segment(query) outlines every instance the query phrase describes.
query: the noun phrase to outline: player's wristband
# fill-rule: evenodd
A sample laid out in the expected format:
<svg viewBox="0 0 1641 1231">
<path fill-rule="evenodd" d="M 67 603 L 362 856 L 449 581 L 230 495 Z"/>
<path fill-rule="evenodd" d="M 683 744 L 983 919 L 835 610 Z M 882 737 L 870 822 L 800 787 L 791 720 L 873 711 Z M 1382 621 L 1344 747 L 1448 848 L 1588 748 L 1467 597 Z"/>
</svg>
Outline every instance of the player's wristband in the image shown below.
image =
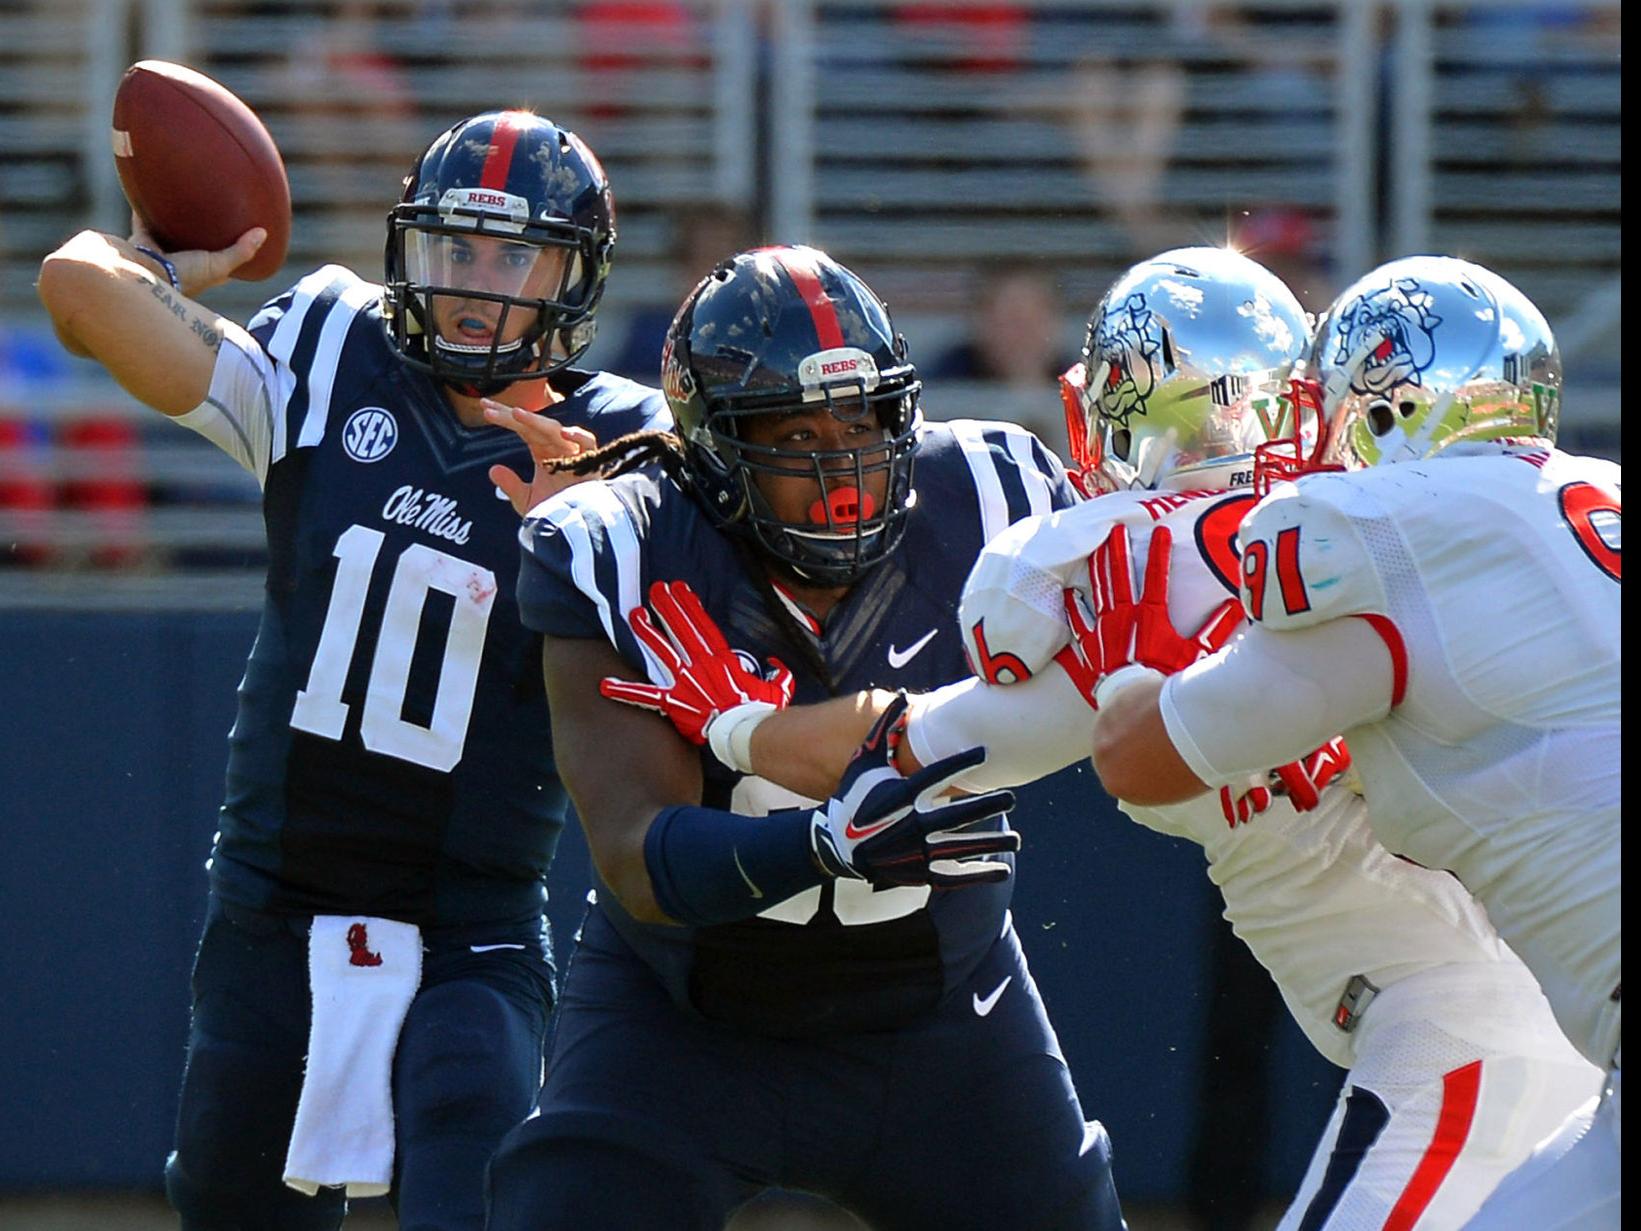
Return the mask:
<svg viewBox="0 0 1641 1231">
<path fill-rule="evenodd" d="M 1093 701 L 1097 710 L 1107 706 L 1117 694 L 1134 685 L 1150 680 L 1160 680 L 1166 678 L 1160 670 L 1137 663 L 1131 663 L 1112 672 L 1099 681 L 1094 691 Z"/>
<path fill-rule="evenodd" d="M 747 702 L 724 711 L 710 720 L 705 729 L 708 744 L 717 760 L 724 765 L 742 774 L 754 774 L 750 750 L 752 734 L 760 724 L 780 708 L 769 702 Z"/>
<path fill-rule="evenodd" d="M 655 902 L 668 917 L 687 926 L 706 926 L 746 919 L 817 884 L 825 879 L 811 852 L 811 809 L 788 809 L 757 818 L 698 806 L 678 805 L 661 810 L 645 835 L 645 862 Z"/>
<path fill-rule="evenodd" d="M 140 245 L 133 245 L 134 250 L 158 263 L 162 268 L 173 289 L 180 291 L 180 279 L 175 264 L 164 254 L 146 246 Z"/>
</svg>

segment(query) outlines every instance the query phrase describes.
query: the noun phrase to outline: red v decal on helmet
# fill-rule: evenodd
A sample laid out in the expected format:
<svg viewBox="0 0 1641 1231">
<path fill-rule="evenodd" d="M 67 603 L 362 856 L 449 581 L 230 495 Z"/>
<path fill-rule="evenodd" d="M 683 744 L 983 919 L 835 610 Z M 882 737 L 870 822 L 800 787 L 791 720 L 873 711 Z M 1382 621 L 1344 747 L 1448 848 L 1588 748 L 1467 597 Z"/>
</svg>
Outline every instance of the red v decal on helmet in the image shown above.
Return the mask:
<svg viewBox="0 0 1641 1231">
<path fill-rule="evenodd" d="M 482 169 L 479 187 L 499 191 L 505 190 L 513 154 L 518 139 L 526 126 L 526 114 L 510 111 L 503 113 L 496 125 L 490 150 Z"/>
<path fill-rule="evenodd" d="M 839 348 L 845 344 L 836 310 L 822 287 L 817 266 L 807 255 L 789 247 L 777 247 L 769 250 L 787 273 L 808 308 L 817 331 L 820 348 L 824 350 Z"/>
</svg>

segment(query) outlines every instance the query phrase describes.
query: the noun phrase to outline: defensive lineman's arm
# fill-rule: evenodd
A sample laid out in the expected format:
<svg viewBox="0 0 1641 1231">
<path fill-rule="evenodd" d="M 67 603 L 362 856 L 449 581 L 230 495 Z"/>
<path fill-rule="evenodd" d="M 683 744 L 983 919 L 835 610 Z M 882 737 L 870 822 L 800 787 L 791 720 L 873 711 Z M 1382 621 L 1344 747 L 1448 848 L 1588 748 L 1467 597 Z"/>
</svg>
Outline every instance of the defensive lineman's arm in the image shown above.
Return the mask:
<svg viewBox="0 0 1641 1231">
<path fill-rule="evenodd" d="M 42 262 L 37 289 L 63 346 L 73 354 L 97 360 L 137 399 L 169 416 L 183 415 L 199 407 L 208 394 L 223 333 L 234 323 L 189 298 L 223 282 L 259 249 L 267 233 L 254 227 L 230 247 L 216 252 L 190 251 L 169 254 L 182 286 L 175 290 L 159 262 L 136 251 L 135 245 L 158 247 L 138 229 L 129 241 L 96 231 L 83 231 L 66 242 Z"/>
<path fill-rule="evenodd" d="M 1028 682 L 990 686 L 975 677 L 912 697 L 907 730 L 896 757 L 896 766 L 904 775 L 970 747 L 985 745 L 988 759 L 955 780 L 955 787 L 972 792 L 1026 784 L 1087 758 L 1095 716 L 1059 665 L 1052 663 Z M 750 738 L 751 771 L 786 788 L 818 799 L 831 792 L 867 729 L 896 694 L 873 689 L 822 703 L 789 707 L 761 722 Z"/>
<path fill-rule="evenodd" d="M 1008 863 L 976 857 L 1018 850 L 1018 835 L 1009 830 L 971 829 L 973 823 L 1009 810 L 1014 800 L 1004 791 L 943 803 L 935 801 L 949 782 L 985 757 L 976 747 L 905 778 L 887 766 L 886 728 L 899 712 L 893 708 L 869 735 L 834 794 L 813 812 L 801 807 L 754 817 L 701 807 L 700 755 L 665 720 L 600 696 L 599 681 L 631 674 L 617 651 L 593 639 L 544 639 L 543 661 L 558 766 L 577 806 L 595 865 L 626 912 L 643 922 L 705 925 L 747 918 L 814 885 L 842 876 L 866 880 L 877 887 L 916 884 L 952 887 L 1005 879 L 1012 873 Z"/>
<path fill-rule="evenodd" d="M 1183 802 L 1212 787 L 1239 782 L 1265 766 L 1293 761 L 1335 734 L 1384 718 L 1393 707 L 1396 672 L 1386 643 L 1369 622 L 1352 616 L 1279 632 L 1255 626 L 1225 648 L 1163 681 L 1144 680 L 1120 691 L 1102 708 L 1094 733 L 1093 762 L 1104 787 L 1117 797 L 1145 807 Z"/>
<path fill-rule="evenodd" d="M 873 689 L 812 704 L 791 707 L 770 715 L 752 732 L 749 745 L 752 773 L 807 798 L 824 799 L 835 791 L 845 768 L 875 722 L 896 696 L 891 692 Z M 903 747 L 895 762 L 904 774 L 922 767 L 911 762 Z"/>
</svg>

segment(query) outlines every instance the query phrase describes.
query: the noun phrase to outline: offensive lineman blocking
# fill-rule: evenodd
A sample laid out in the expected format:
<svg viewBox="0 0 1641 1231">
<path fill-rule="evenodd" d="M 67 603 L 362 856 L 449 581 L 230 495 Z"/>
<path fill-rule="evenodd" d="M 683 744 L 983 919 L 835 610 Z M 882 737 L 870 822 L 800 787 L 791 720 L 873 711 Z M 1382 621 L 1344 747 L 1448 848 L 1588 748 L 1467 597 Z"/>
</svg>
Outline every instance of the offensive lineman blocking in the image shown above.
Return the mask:
<svg viewBox="0 0 1641 1231">
<path fill-rule="evenodd" d="M 718 1231 L 730 1209 L 770 1183 L 823 1192 L 883 1231 L 947 1228 L 1116 1231 L 1121 1225 L 1104 1130 L 1085 1118 L 1008 913 L 1014 835 L 994 793 L 937 804 L 940 786 L 983 756 L 973 747 L 904 779 L 890 766 L 900 706 L 888 710 L 845 773 L 807 801 L 721 763 L 654 717 L 601 698 L 599 692 L 654 707 L 701 628 L 761 704 L 831 696 L 886 682 L 926 688 L 962 670 L 949 613 L 980 543 L 1015 518 L 1074 502 L 1062 468 L 1028 432 L 1002 423 L 923 424 L 917 375 L 881 301 L 856 275 L 812 248 L 776 246 L 726 259 L 684 302 L 668 336 L 663 377 L 677 432 L 608 447 L 649 467 L 565 491 L 526 521 L 519 600 L 526 619 L 546 633 L 544 660 L 561 759 L 601 878 L 567 981 L 540 1113 L 508 1137 L 491 1168 L 492 1227 Z M 731 643 L 759 663 L 777 654 L 792 665 L 767 679 L 741 666 Z M 645 595 L 679 639 L 672 646 L 642 612 Z M 608 747 L 626 750 L 626 773 L 606 773 Z"/>
</svg>

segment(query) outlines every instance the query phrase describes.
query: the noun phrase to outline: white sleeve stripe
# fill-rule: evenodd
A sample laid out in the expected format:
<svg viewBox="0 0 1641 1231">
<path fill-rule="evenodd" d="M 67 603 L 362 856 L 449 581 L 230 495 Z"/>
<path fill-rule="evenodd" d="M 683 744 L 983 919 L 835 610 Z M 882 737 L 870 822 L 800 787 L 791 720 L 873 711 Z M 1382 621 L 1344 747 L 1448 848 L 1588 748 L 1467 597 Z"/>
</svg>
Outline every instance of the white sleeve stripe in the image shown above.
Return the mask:
<svg viewBox="0 0 1641 1231">
<path fill-rule="evenodd" d="M 269 467 L 278 462 L 286 455 L 288 443 L 288 433 L 286 425 L 286 412 L 297 383 L 295 375 L 281 363 L 275 367 L 273 376 L 276 383 L 277 399 L 269 392 L 268 410 L 272 427 Z"/>
<path fill-rule="evenodd" d="M 1005 429 L 1005 437 L 1009 453 L 1015 460 L 1031 516 L 1045 515 L 1053 510 L 1053 496 L 1048 476 L 1044 474 L 1033 452 L 1034 436 L 1024 431 Z"/>
<path fill-rule="evenodd" d="M 298 384 L 288 366 L 300 338 L 308 313 L 319 294 L 335 280 L 331 267 L 327 266 L 300 279 L 293 288 L 291 302 L 282 315 L 266 348 L 267 352 L 277 363 L 277 368 L 284 378 L 279 381 L 279 400 L 274 416 L 276 430 L 269 465 L 282 459 L 287 447 L 285 424 L 290 401 Z M 252 323 L 269 318 L 266 307 Z"/>
<path fill-rule="evenodd" d="M 308 370 L 308 406 L 298 441 L 298 447 L 314 446 L 323 438 L 337 369 L 347 334 L 359 312 L 376 298 L 379 289 L 370 283 L 356 282 L 344 291 L 325 319 L 316 350 Z"/>
<path fill-rule="evenodd" d="M 284 363 L 288 363 L 293 355 L 308 312 L 317 296 L 335 280 L 329 266 L 304 277 L 295 284 L 291 303 L 281 317 L 267 348 L 269 354 Z"/>
<path fill-rule="evenodd" d="M 627 508 L 613 490 L 601 484 L 587 484 L 576 492 L 576 501 L 603 524 L 612 553 L 616 574 L 617 615 L 624 623 L 628 613 L 643 604 L 640 546 L 636 527 Z M 654 683 L 672 684 L 671 675 L 643 642 L 633 637 L 644 656 L 646 672 Z"/>
<path fill-rule="evenodd" d="M 609 642 L 620 652 L 624 641 L 618 636 L 616 620 L 625 628 L 626 613 L 641 605 L 639 540 L 629 513 L 614 493 L 596 484 L 585 484 L 576 491 L 574 500 L 551 500 L 542 514 L 563 533 L 572 553 L 572 578 L 579 589 L 595 604 Z M 615 612 L 597 580 L 597 560 L 587 522 L 591 518 L 601 523 L 613 552 L 616 575 L 616 597 L 621 611 Z M 644 655 L 646 673 L 654 683 L 671 684 L 671 676 L 641 639 L 631 638 Z"/>
<path fill-rule="evenodd" d="M 988 542 L 1010 524 L 1008 505 L 989 445 L 980 437 L 975 421 L 957 420 L 947 424 L 959 444 L 974 480 L 979 501 L 983 540 Z"/>
<path fill-rule="evenodd" d="M 542 512 L 548 521 L 558 528 L 571 548 L 571 576 L 578 589 L 595 603 L 608 639 L 615 645 L 616 641 L 609 603 L 597 585 L 595 575 L 595 563 L 590 534 L 584 523 L 584 510 L 568 502 L 553 502 Z"/>
<path fill-rule="evenodd" d="M 617 590 L 622 618 L 642 603 L 639 539 L 626 509 L 612 493 L 610 498 L 619 511 L 619 516 L 613 519 L 606 519 L 610 542 L 613 547 L 617 572 Z M 638 643 L 644 654 L 646 671 L 653 682 L 668 684 L 673 682 L 669 673 L 664 670 L 647 645 L 639 639 Z"/>
</svg>

